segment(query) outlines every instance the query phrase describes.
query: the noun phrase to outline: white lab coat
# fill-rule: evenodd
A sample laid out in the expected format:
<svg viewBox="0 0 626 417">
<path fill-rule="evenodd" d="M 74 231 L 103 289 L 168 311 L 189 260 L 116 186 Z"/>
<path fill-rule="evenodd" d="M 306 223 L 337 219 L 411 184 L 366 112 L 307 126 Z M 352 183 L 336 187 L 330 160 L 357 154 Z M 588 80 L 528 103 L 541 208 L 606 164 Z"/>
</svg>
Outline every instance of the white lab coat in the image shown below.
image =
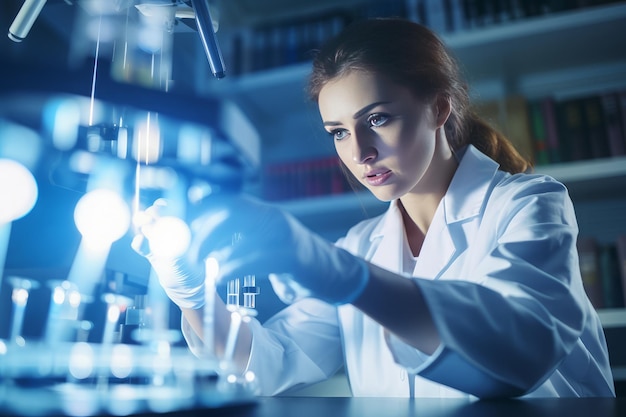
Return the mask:
<svg viewBox="0 0 626 417">
<path fill-rule="evenodd" d="M 583 289 L 575 243 L 578 230 L 573 207 L 565 186 L 544 175 L 510 175 L 498 170 L 498 164 L 469 145 L 429 228 L 418 259 L 412 259 L 406 241 L 400 213 L 395 201 L 383 215 L 358 223 L 336 244 L 375 264 L 413 279 L 420 288 L 430 308 L 443 343 L 433 355 L 426 355 L 389 334 L 378 324 L 350 305 L 335 307 L 313 299 L 301 300 L 289 306 L 263 324 L 252 321 L 253 338 L 249 369 L 255 372 L 260 382 L 262 395 L 270 395 L 326 379 L 344 366 L 354 396 L 409 396 L 409 375 L 416 374 L 414 392 L 416 397 L 579 396 L 614 396 L 614 388 L 603 331 L 598 317 Z M 391 309 L 395 300 L 388 300 Z"/>
</svg>

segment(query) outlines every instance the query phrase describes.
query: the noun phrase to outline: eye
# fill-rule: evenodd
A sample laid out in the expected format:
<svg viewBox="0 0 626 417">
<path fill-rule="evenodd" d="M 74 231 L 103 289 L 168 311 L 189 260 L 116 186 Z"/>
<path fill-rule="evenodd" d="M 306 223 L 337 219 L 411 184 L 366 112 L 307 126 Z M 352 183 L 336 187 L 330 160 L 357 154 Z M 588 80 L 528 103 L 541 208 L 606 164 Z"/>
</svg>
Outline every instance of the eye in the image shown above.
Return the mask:
<svg viewBox="0 0 626 417">
<path fill-rule="evenodd" d="M 379 113 L 368 115 L 367 122 L 370 127 L 379 127 L 384 125 L 389 119 L 389 115 Z"/>
<path fill-rule="evenodd" d="M 339 141 L 345 139 L 348 134 L 347 130 L 343 129 L 335 129 L 329 132 L 329 133 L 333 138 L 334 140 Z"/>
</svg>

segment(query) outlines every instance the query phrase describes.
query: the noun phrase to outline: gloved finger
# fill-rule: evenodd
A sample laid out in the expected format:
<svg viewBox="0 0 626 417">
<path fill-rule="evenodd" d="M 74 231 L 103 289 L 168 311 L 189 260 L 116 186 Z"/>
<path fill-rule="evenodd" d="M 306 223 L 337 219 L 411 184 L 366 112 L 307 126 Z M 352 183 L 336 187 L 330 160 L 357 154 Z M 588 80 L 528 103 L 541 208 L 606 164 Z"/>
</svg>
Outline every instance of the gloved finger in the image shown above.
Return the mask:
<svg viewBox="0 0 626 417">
<path fill-rule="evenodd" d="M 189 249 L 188 254 L 191 260 L 199 262 L 205 259 L 209 254 L 227 249 L 231 247 L 233 242 L 233 232 L 227 233 L 216 231 L 221 224 L 225 223 L 229 223 L 229 213 L 225 210 L 214 210 L 193 221 L 191 225 L 192 239 Z M 222 225 L 221 229 L 225 228 Z"/>
<path fill-rule="evenodd" d="M 291 250 L 278 247 L 260 249 L 254 245 L 246 245 L 244 244 L 223 252 L 223 256 L 217 258 L 219 265 L 219 278 L 226 280 L 251 274 L 255 275 L 260 278 L 267 277 L 271 274 L 276 274 L 291 273 L 298 270 L 295 259 Z"/>
<path fill-rule="evenodd" d="M 133 226 L 136 233 L 141 233 L 145 235 L 149 235 L 151 227 L 163 214 L 164 209 L 167 205 L 167 201 L 161 198 L 156 200 L 151 206 L 144 210 L 141 210 L 135 213 L 132 220 Z"/>
<path fill-rule="evenodd" d="M 291 273 L 284 272 L 280 273 L 275 272 L 286 268 L 280 263 L 270 262 L 259 252 L 246 257 L 236 256 L 224 262 L 220 266 L 219 281 L 225 281 L 253 273 L 257 278 L 257 282 L 263 279 L 269 280 L 273 290 L 280 300 L 289 305 L 299 299 L 315 296 L 313 291 L 305 287 L 298 282 Z M 284 259 L 290 254 L 273 252 L 272 259 Z"/>
<path fill-rule="evenodd" d="M 237 246 L 244 242 L 252 241 L 259 245 L 265 243 L 257 237 L 267 235 L 265 223 L 256 216 L 241 216 L 225 209 L 218 212 L 214 212 L 209 215 L 204 215 L 200 222 L 193 224 L 192 229 L 194 238 L 190 250 L 190 257 L 197 259 L 204 259 L 209 253 L 222 250 L 232 246 Z"/>
<path fill-rule="evenodd" d="M 167 199 L 162 198 L 158 198 L 160 199 L 155 200 L 153 204 L 145 210 L 145 213 L 155 219 L 162 216 L 166 212 L 168 205 Z"/>
<path fill-rule="evenodd" d="M 150 251 L 149 242 L 143 234 L 138 234 L 133 237 L 131 244 L 131 248 L 136 252 L 144 257 L 149 255 Z"/>
<path fill-rule="evenodd" d="M 280 300 L 286 304 L 290 304 L 302 298 L 312 297 L 313 293 L 308 289 L 300 285 L 297 281 L 293 279 L 293 276 L 289 274 L 269 274 L 269 280 L 274 291 Z"/>
</svg>

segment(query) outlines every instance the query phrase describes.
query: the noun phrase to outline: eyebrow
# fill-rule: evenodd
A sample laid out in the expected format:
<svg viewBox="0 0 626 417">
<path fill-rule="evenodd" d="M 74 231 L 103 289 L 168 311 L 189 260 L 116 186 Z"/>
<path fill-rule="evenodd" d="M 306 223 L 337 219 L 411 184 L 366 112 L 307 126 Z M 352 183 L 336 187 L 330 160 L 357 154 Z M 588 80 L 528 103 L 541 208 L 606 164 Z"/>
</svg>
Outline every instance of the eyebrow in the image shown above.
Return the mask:
<svg viewBox="0 0 626 417">
<path fill-rule="evenodd" d="M 380 102 L 375 102 L 368 105 L 364 107 L 358 111 L 353 115 L 353 119 L 357 119 L 359 118 L 364 114 L 371 110 L 371 109 L 383 104 L 387 104 L 391 102 L 388 101 L 378 101 Z M 339 122 L 331 121 L 327 121 L 322 124 L 325 126 L 334 126 L 342 124 Z"/>
</svg>

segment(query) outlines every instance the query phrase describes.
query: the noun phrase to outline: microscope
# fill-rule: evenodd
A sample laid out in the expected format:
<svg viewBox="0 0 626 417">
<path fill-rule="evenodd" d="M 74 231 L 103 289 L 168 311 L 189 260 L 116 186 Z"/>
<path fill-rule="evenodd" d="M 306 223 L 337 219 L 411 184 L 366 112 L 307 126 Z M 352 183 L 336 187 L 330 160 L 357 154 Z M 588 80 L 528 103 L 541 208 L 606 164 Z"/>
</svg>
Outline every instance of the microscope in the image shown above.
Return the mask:
<svg viewBox="0 0 626 417">
<path fill-rule="evenodd" d="M 171 85 L 173 29 L 179 19 L 194 20 L 213 76 L 218 79 L 227 75 L 216 36 L 217 23 L 207 0 L 85 0 L 66 3 L 77 12 L 68 68 L 44 68 L 13 62 L 5 64 L 0 79 L 0 329 L 0 411 L 29 416 L 47 414 L 78 415 L 157 413 L 204 407 L 213 408 L 255 402 L 256 375 L 236 373 L 232 355 L 240 323 L 254 316 L 259 288 L 253 273 L 227 283 L 215 283 L 215 274 L 207 272 L 207 289 L 225 287 L 226 304 L 233 316 L 225 353 L 217 355 L 208 341 L 202 353 L 192 355 L 182 339 L 178 316 L 146 260 L 130 247 L 140 220 L 152 206 L 167 201 L 167 210 L 154 224 L 156 248 L 169 255 L 184 254 L 190 239 L 190 224 L 202 207 L 221 195 L 243 192 L 246 182 L 257 175 L 259 160 L 259 138 L 255 128 L 234 102 L 177 92 Z M 9 39 L 22 42 L 46 6 L 46 0 L 25 0 L 9 30 Z M 214 291 L 207 290 L 204 331 L 212 335 Z"/>
</svg>

